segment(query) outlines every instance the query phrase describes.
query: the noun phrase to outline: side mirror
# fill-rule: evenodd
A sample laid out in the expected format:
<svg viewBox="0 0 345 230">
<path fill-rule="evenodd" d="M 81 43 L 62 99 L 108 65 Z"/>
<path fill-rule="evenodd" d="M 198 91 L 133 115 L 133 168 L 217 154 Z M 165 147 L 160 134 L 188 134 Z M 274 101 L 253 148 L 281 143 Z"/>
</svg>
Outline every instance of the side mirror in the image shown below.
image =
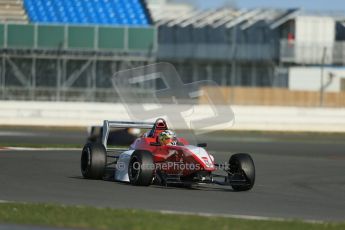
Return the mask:
<svg viewBox="0 0 345 230">
<path fill-rule="evenodd" d="M 161 144 L 157 142 L 150 142 L 150 145 L 153 146 L 161 146 Z"/>
<path fill-rule="evenodd" d="M 199 143 L 198 142 L 197 147 L 201 147 L 206 148 L 207 147 L 207 143 Z"/>
</svg>

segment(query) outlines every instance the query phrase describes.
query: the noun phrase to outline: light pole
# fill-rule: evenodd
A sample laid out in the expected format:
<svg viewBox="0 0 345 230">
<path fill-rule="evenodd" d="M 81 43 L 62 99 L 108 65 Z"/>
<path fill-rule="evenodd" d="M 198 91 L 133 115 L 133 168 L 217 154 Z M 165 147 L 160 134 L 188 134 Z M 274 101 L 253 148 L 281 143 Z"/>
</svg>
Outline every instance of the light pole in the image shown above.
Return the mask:
<svg viewBox="0 0 345 230">
<path fill-rule="evenodd" d="M 323 107 L 324 101 L 324 71 L 326 55 L 327 47 L 324 47 L 323 50 L 322 58 L 321 69 L 320 86 L 320 97 L 319 99 L 320 107 Z"/>
</svg>

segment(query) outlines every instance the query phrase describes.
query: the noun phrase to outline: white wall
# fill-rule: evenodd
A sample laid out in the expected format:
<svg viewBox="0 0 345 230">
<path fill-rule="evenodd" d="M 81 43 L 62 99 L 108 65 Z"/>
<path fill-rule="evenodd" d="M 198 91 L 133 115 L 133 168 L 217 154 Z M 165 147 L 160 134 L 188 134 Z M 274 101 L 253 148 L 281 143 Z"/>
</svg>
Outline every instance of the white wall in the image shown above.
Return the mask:
<svg viewBox="0 0 345 230">
<path fill-rule="evenodd" d="M 317 43 L 332 44 L 335 39 L 335 23 L 334 19 L 330 17 L 320 16 L 298 16 L 295 20 L 296 25 L 295 30 L 295 42 L 312 43 Z"/>
<path fill-rule="evenodd" d="M 335 35 L 335 23 L 334 19 L 330 17 L 314 16 L 298 16 L 295 20 L 295 57 L 297 60 L 297 62 L 308 63 L 320 63 L 323 58 L 324 48 L 326 48 L 326 54 L 325 63 L 332 63 L 332 50 L 334 45 Z"/>
<path fill-rule="evenodd" d="M 125 109 L 121 104 L 99 103 L 95 103 L 33 102 L 4 101 L 0 101 L 0 125 L 57 126 L 71 126 L 75 127 L 80 126 L 101 125 L 104 120 L 128 120 L 129 117 Z M 345 132 L 345 109 L 330 109 L 308 108 L 282 107 L 250 106 L 233 106 L 232 108 L 235 114 L 235 124 L 231 127 L 222 127 L 222 129 L 237 130 L 268 130 L 291 131 L 306 131 L 329 132 Z M 197 106 L 196 111 L 197 119 L 207 114 L 207 109 L 203 106 Z M 176 109 L 181 109 L 175 104 Z"/>
<path fill-rule="evenodd" d="M 321 67 L 289 67 L 289 90 L 315 91 L 320 91 L 321 85 Z M 332 67 L 328 67 L 324 69 L 324 75 L 323 80 L 324 86 L 329 82 L 331 83 L 325 88 L 325 92 L 340 92 L 341 88 L 341 79 L 345 79 L 345 67 L 340 68 Z M 331 80 L 330 75 L 334 76 Z"/>
</svg>

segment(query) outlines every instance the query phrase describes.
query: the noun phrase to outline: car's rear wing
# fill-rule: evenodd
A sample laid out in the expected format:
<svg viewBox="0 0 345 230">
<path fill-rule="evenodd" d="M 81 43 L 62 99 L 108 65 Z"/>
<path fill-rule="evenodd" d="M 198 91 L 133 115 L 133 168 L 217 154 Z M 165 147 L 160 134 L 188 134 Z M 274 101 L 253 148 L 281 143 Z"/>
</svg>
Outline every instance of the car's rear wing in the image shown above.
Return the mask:
<svg viewBox="0 0 345 230">
<path fill-rule="evenodd" d="M 104 120 L 103 124 L 102 143 L 107 150 L 107 142 L 109 134 L 111 128 L 130 128 L 147 129 L 151 129 L 154 125 L 156 123 L 152 122 L 140 122 L 122 121 L 112 121 Z"/>
</svg>

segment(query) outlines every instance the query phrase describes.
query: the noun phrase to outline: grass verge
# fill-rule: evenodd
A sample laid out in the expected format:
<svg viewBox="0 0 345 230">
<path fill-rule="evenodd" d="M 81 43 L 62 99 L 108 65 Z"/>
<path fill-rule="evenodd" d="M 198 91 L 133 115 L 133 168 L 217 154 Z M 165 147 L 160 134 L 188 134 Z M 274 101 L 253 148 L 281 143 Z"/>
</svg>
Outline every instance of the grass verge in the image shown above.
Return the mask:
<svg viewBox="0 0 345 230">
<path fill-rule="evenodd" d="M 13 203 L 0 203 L 0 223 L 8 223 L 30 225 L 90 229 L 99 229 L 103 230 L 110 229 L 143 230 L 165 229 L 169 230 L 186 229 L 191 230 L 195 229 L 199 230 L 206 229 L 229 229 L 244 230 L 251 229 L 262 230 L 278 229 L 282 230 L 289 229 L 300 230 L 339 229 L 345 229 L 345 223 L 309 223 L 298 221 L 278 221 L 256 220 L 250 220 L 220 217 L 209 217 L 193 215 L 165 214 L 150 211 L 132 210 L 122 210 L 106 208 L 100 208 L 76 206 L 65 206 L 49 204 L 35 204 Z"/>
</svg>

